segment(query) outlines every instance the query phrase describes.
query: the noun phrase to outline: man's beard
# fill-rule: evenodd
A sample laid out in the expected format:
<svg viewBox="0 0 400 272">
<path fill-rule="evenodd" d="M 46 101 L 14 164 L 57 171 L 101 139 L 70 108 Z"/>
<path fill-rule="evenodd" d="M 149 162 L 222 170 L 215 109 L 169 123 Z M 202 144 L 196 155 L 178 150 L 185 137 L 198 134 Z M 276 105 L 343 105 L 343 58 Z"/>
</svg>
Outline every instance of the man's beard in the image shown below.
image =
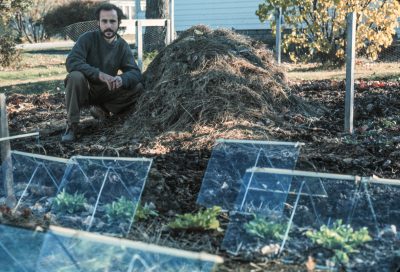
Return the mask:
<svg viewBox="0 0 400 272">
<path fill-rule="evenodd" d="M 116 36 L 117 32 L 112 30 L 113 29 L 107 29 L 103 31 L 101 31 L 103 37 L 107 39 L 112 39 Z M 107 36 L 106 33 L 108 33 L 111 32 L 112 34 L 111 36 Z"/>
</svg>

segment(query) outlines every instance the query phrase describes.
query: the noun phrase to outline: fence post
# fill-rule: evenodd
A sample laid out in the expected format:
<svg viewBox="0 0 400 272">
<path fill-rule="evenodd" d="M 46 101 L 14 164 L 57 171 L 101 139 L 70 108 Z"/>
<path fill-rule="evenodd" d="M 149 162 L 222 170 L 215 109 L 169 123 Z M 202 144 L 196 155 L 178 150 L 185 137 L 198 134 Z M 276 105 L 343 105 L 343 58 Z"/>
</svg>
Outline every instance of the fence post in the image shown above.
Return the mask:
<svg viewBox="0 0 400 272">
<path fill-rule="evenodd" d="M 275 11 L 276 27 L 276 59 L 278 64 L 282 63 L 281 62 L 281 41 L 282 15 L 282 9 L 280 6 L 278 9 L 277 7 Z"/>
<path fill-rule="evenodd" d="M 136 22 L 137 26 L 137 30 L 136 28 L 137 34 L 137 44 L 138 62 L 138 66 L 142 72 L 143 66 L 143 43 L 142 26 L 142 22 L 141 20 L 137 20 Z"/>
<path fill-rule="evenodd" d="M 138 20 L 139 18 L 139 13 L 141 8 L 140 5 L 140 0 L 135 0 L 135 18 L 133 19 Z M 137 27 L 137 23 L 135 22 L 136 31 L 135 32 L 135 42 L 137 48 L 138 34 Z"/>
<path fill-rule="evenodd" d="M 2 178 L 4 182 L 4 188 L 6 195 L 6 205 L 10 208 L 14 208 L 16 201 L 14 192 L 13 179 L 12 166 L 11 155 L 10 140 L 0 142 L 2 169 L 3 167 L 3 176 Z M 6 97 L 4 94 L 0 94 L 0 137 L 4 138 L 9 136 L 8 124 L 6 104 Z"/>
<path fill-rule="evenodd" d="M 171 37 L 170 43 L 175 40 L 175 17 L 174 13 L 175 8 L 174 3 L 175 2 L 174 0 L 170 0 L 169 6 L 170 8 L 170 39 Z"/>
<path fill-rule="evenodd" d="M 356 32 L 356 17 L 355 12 L 350 12 L 352 13 L 347 14 L 347 29 L 346 52 L 346 84 L 345 107 L 345 131 L 352 134 L 353 132 L 354 103 L 354 80 L 355 62 Z"/>
<path fill-rule="evenodd" d="M 165 44 L 168 45 L 172 42 L 171 36 L 172 38 L 171 27 L 171 21 L 170 19 L 166 19 L 165 21 L 166 31 Z"/>
</svg>

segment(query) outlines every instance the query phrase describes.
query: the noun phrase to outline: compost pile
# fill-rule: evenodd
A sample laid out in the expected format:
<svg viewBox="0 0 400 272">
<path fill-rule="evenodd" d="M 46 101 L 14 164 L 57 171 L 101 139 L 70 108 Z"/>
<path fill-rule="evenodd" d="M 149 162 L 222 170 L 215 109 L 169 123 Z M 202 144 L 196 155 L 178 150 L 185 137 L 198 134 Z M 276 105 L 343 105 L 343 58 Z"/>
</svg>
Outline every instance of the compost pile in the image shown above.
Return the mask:
<svg viewBox="0 0 400 272">
<path fill-rule="evenodd" d="M 271 51 L 266 49 L 266 45 L 228 30 L 219 29 L 214 31 L 205 26 L 200 25 L 191 28 L 183 33 L 172 44 L 161 51 L 149 66 L 144 74 L 146 91 L 140 98 L 137 110 L 125 125 L 127 127 L 143 127 L 149 125 L 157 131 L 190 129 L 195 124 L 204 124 L 213 125 L 232 120 L 246 120 L 252 123 L 260 122 L 265 123 L 275 119 L 279 112 L 292 104 L 284 72 L 274 62 Z"/>
</svg>

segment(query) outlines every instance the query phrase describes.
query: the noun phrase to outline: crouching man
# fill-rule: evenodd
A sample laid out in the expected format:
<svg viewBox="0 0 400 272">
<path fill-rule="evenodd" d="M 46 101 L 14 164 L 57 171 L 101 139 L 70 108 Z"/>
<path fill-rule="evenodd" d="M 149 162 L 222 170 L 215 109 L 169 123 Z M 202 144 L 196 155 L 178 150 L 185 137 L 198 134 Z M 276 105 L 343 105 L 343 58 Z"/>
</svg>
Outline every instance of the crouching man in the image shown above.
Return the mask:
<svg viewBox="0 0 400 272">
<path fill-rule="evenodd" d="M 103 119 L 110 115 L 110 113 L 116 114 L 134 105 L 143 91 L 142 78 L 141 73 L 135 61 L 131 50 L 127 42 L 120 37 L 117 33 L 122 17 L 122 11 L 116 6 L 108 3 L 102 5 L 97 8 L 96 13 L 99 29 L 95 31 L 88 32 L 81 35 L 68 56 L 66 62 L 66 66 L 68 74 L 65 81 L 67 120 L 67 128 L 65 133 L 62 137 L 62 142 L 74 142 L 76 138 L 81 108 L 91 105 L 96 106 L 91 108 L 90 112 L 95 118 Z M 118 75 L 119 71 L 123 72 Z"/>
</svg>

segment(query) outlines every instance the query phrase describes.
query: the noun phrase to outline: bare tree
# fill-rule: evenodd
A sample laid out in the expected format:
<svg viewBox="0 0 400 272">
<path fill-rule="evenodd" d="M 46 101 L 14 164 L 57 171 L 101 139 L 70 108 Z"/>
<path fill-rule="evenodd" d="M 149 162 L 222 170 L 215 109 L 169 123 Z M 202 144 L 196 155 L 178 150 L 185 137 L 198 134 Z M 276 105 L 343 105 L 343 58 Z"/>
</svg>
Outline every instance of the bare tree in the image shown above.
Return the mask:
<svg viewBox="0 0 400 272">
<path fill-rule="evenodd" d="M 144 37 L 144 51 L 151 52 L 156 50 L 160 50 L 165 47 L 166 27 L 146 27 Z M 146 0 L 146 19 L 157 19 L 168 18 L 169 2 L 168 0 Z"/>
<path fill-rule="evenodd" d="M 71 0 L 31 0 L 31 7 L 27 10 L 23 12 L 20 11 L 15 13 L 13 22 L 13 26 L 18 32 L 20 36 L 25 38 L 30 43 L 42 41 L 45 37 L 45 31 L 43 25 L 43 18 L 49 11 L 55 7 L 65 4 Z"/>
</svg>

